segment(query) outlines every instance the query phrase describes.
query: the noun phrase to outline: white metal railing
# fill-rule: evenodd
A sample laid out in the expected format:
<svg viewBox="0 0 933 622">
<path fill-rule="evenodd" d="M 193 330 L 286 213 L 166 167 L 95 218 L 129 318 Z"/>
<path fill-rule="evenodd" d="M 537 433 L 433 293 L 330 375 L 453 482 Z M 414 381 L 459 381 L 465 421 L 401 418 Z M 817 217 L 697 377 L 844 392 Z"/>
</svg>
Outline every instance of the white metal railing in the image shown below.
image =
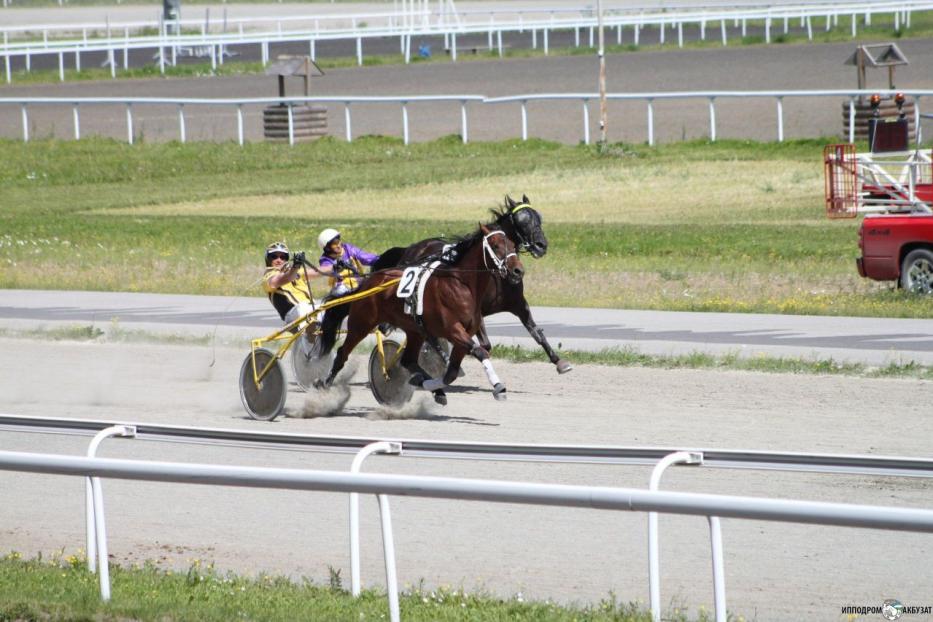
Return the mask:
<svg viewBox="0 0 933 622">
<path fill-rule="evenodd" d="M 217 443 L 226 445 L 290 449 L 301 447 L 313 451 L 356 452 L 349 472 L 358 472 L 366 458 L 373 454 L 402 455 L 403 444 L 407 457 L 574 462 L 639 465 L 654 465 L 648 488 L 657 491 L 663 473 L 669 466 L 681 464 L 719 468 L 820 472 L 824 473 L 919 477 L 933 478 L 933 460 L 884 456 L 854 456 L 831 454 L 811 454 L 714 449 L 633 448 L 627 447 L 519 445 L 402 439 L 377 441 L 355 437 L 317 436 L 151 424 L 112 424 L 98 421 L 6 415 L 0 414 L 0 427 L 17 430 L 31 428 L 62 433 L 95 433 L 87 454 L 93 457 L 100 442 L 111 435 L 145 440 Z M 98 478 L 89 478 L 87 510 L 88 569 L 95 571 L 95 550 L 103 566 L 107 548 L 97 549 L 98 540 L 105 543 L 102 495 Z M 726 619 L 725 588 L 721 528 L 718 516 L 709 516 L 715 612 L 717 621 Z M 649 600 L 654 619 L 660 615 L 658 535 L 658 513 L 648 512 L 649 573 Z M 359 552 L 359 493 L 349 493 L 351 593 L 358 595 L 361 591 Z M 377 494 L 382 526 L 387 585 L 391 596 L 397 585 L 394 544 L 387 496 Z M 109 596 L 109 580 L 101 574 L 101 595 Z M 397 599 L 390 598 L 390 611 L 398 612 Z"/>
<path fill-rule="evenodd" d="M 408 107 L 410 103 L 457 102 L 461 107 L 461 136 L 464 143 L 469 142 L 467 104 L 520 104 L 520 134 L 523 141 L 529 138 L 527 106 L 529 102 L 578 101 L 582 103 L 582 140 L 587 144 L 591 143 L 589 104 L 600 99 L 598 93 L 552 93 L 517 95 L 490 98 L 480 95 L 344 96 L 226 99 L 103 97 L 14 97 L 0 98 L 0 106 L 18 106 L 20 110 L 23 142 L 30 141 L 28 107 L 40 105 L 72 106 L 73 138 L 81 139 L 80 106 L 88 104 L 125 105 L 127 141 L 133 144 L 134 106 L 172 105 L 177 107 L 179 141 L 187 140 L 185 106 L 217 106 L 234 108 L 237 117 L 236 136 L 240 146 L 245 142 L 244 106 L 282 104 L 291 107 L 302 104 L 333 103 L 344 104 L 345 137 L 348 142 L 353 140 L 351 106 L 355 103 L 395 104 L 401 106 L 402 136 L 406 145 L 410 142 Z M 776 103 L 776 141 L 785 140 L 783 102 L 786 98 L 847 97 L 849 104 L 849 142 L 854 142 L 855 128 L 856 100 L 877 93 L 892 97 L 895 91 L 877 90 L 798 90 L 793 91 L 710 91 L 631 93 L 609 93 L 606 98 L 613 101 L 644 101 L 647 109 L 647 144 L 655 145 L 655 125 L 654 102 L 693 99 L 706 100 L 708 105 L 710 141 L 717 140 L 716 101 L 724 99 L 773 99 Z M 899 92 L 914 99 L 914 120 L 920 142 L 921 98 L 933 96 L 933 90 L 905 90 Z M 289 124 L 288 138 L 291 145 L 295 143 L 294 128 Z"/>
<path fill-rule="evenodd" d="M 933 510 L 896 507 L 862 505 L 620 488 L 385 474 L 371 474 L 325 471 L 92 458 L 18 452 L 0 451 L 0 470 L 88 477 L 244 487 L 407 496 L 641 512 L 655 512 L 691 515 L 933 533 Z M 390 611 L 393 620 L 398 620 L 397 609 Z M 713 540 L 713 551 L 721 550 Z M 389 514 L 386 503 L 384 517 Z"/>
<path fill-rule="evenodd" d="M 487 8 L 458 10 L 453 14 L 425 8 L 424 4 L 393 11 L 367 12 L 352 11 L 309 14 L 230 17 L 226 8 L 212 19 L 210 7 L 205 7 L 203 19 L 199 17 L 166 21 L 161 10 L 153 11 L 154 18 L 128 21 L 111 20 L 109 16 L 99 22 L 35 23 L 22 25 L 0 26 L 0 32 L 9 34 L 42 33 L 43 42 L 51 36 L 81 32 L 83 40 L 96 34 L 122 30 L 128 33 L 143 30 L 161 29 L 165 23 L 176 29 L 198 30 L 203 35 L 211 32 L 248 31 L 283 32 L 283 24 L 301 24 L 312 27 L 315 32 L 337 29 L 352 31 L 430 25 L 496 24 L 515 25 L 528 29 L 530 24 L 554 20 L 556 15 L 577 15 L 577 19 L 595 17 L 594 6 Z M 619 16 L 649 16 L 657 14 L 673 15 L 676 19 L 679 15 L 702 13 L 710 15 L 759 15 L 765 12 L 780 16 L 809 11 L 815 14 L 842 14 L 874 12 L 890 12 L 887 7 L 896 6 L 904 13 L 928 6 L 923 0 L 860 2 L 845 1 L 835 2 L 823 0 L 789 4 L 749 3 L 711 4 L 693 3 L 635 6 L 603 6 L 603 12 L 607 19 Z M 502 16 L 507 17 L 505 21 L 495 21 Z"/>
<path fill-rule="evenodd" d="M 451 51 L 452 60 L 456 60 L 457 34 L 487 34 L 490 51 L 493 47 L 494 34 L 499 55 L 503 55 L 502 32 L 531 33 L 533 46 L 537 48 L 537 32 L 542 31 L 545 55 L 549 52 L 548 33 L 553 30 L 574 30 L 576 46 L 580 45 L 580 30 L 589 30 L 589 45 L 593 48 L 593 34 L 598 19 L 589 11 L 579 17 L 556 19 L 553 13 L 547 18 L 507 22 L 469 23 L 458 22 L 416 23 L 395 22 L 378 28 L 361 27 L 322 29 L 317 25 L 312 29 L 283 30 L 280 22 L 276 30 L 211 34 L 203 25 L 199 34 L 187 34 L 167 29 L 165 22 L 159 22 L 158 36 L 130 37 L 130 26 L 124 26 L 122 36 L 113 36 L 113 27 L 106 27 L 104 38 L 89 37 L 85 28 L 80 39 L 50 40 L 46 33 L 41 41 L 10 42 L 9 32 L 4 31 L 0 55 L 4 57 L 7 83 L 12 81 L 11 57 L 23 57 L 28 72 L 33 55 L 58 55 L 60 80 L 64 80 L 65 55 L 74 55 L 74 66 L 80 70 L 82 53 L 105 52 L 113 76 L 116 70 L 116 53 L 122 50 L 125 69 L 128 64 L 128 52 L 132 49 L 156 49 L 160 71 L 164 72 L 169 51 L 173 63 L 179 49 L 201 49 L 211 58 L 212 68 L 223 62 L 226 46 L 259 44 L 263 63 L 268 62 L 269 43 L 307 42 L 312 60 L 316 55 L 316 41 L 355 39 L 358 65 L 363 63 L 363 40 L 399 36 L 405 62 L 410 62 L 411 36 L 443 36 Z M 771 43 L 771 31 L 776 21 L 783 21 L 785 33 L 790 20 L 797 19 L 806 26 L 809 39 L 813 38 L 812 18 L 825 17 L 828 31 L 841 15 L 850 16 L 851 36 L 857 35 L 857 17 L 862 15 L 869 25 L 873 14 L 892 13 L 897 28 L 909 27 L 911 12 L 933 10 L 931 0 L 905 0 L 900 2 L 873 2 L 838 4 L 780 5 L 749 9 L 694 10 L 609 14 L 602 19 L 606 28 L 617 30 L 617 42 L 621 44 L 623 28 L 632 30 L 633 42 L 638 45 L 640 29 L 651 27 L 659 28 L 661 44 L 665 44 L 665 30 L 676 28 L 679 46 L 683 46 L 683 24 L 699 24 L 702 39 L 706 38 L 706 24 L 719 24 L 722 44 L 727 45 L 727 24 L 740 25 L 744 37 L 748 22 L 764 23 L 766 43 Z"/>
</svg>

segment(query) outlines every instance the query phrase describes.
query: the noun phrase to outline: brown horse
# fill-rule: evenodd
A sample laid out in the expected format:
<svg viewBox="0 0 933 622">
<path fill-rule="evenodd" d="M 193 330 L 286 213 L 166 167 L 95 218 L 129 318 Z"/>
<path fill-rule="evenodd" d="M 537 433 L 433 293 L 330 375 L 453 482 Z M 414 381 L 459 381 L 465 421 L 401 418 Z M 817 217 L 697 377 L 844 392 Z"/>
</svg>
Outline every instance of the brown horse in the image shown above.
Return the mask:
<svg viewBox="0 0 933 622">
<path fill-rule="evenodd" d="M 405 310 L 405 299 L 398 296 L 396 291 L 403 282 L 350 304 L 346 339 L 338 350 L 330 373 L 324 384 L 330 385 L 356 345 L 381 323 L 389 323 L 405 332 L 407 340 L 401 363 L 413 375 L 412 383 L 435 392 L 436 402 L 447 403 L 441 389 L 456 380 L 462 359 L 470 352 L 482 361 L 497 400 L 504 396 L 505 388 L 493 370 L 486 351 L 474 343 L 473 338 L 482 323 L 482 300 L 498 275 L 513 283 L 520 282 L 525 271 L 517 254 L 515 245 L 502 230 L 481 225 L 476 232 L 461 239 L 455 247 L 459 259 L 454 264 L 438 266 L 424 286 L 422 301 L 423 312 L 419 319 Z M 432 379 L 418 364 L 418 355 L 427 336 L 446 339 L 453 345 L 447 370 L 443 379 Z M 403 276 L 403 270 L 391 269 L 370 274 L 358 291 L 362 292 Z"/>
</svg>

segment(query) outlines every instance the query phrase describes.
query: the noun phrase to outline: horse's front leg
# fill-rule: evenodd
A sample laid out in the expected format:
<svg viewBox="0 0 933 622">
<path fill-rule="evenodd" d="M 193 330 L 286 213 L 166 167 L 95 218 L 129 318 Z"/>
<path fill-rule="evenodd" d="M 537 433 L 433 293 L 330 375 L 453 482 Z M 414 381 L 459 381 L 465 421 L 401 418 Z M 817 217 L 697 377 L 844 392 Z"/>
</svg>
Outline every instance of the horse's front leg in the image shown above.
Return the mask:
<svg viewBox="0 0 933 622">
<path fill-rule="evenodd" d="M 479 328 L 476 334 L 476 338 L 478 341 L 480 346 L 488 352 L 491 352 L 492 346 L 488 334 L 484 320 L 481 320 Z"/>
<path fill-rule="evenodd" d="M 467 353 L 471 354 L 481 362 L 490 384 L 493 388 L 493 395 L 496 400 L 505 400 L 506 387 L 499 378 L 494 369 L 488 352 L 481 346 L 476 344 L 473 339 L 462 327 L 457 326 L 454 335 L 447 337 L 454 345 L 448 367 L 443 380 L 445 384 L 450 384 L 456 379 L 463 359 Z"/>
<path fill-rule="evenodd" d="M 533 339 L 543 348 L 552 364 L 555 364 L 559 374 L 563 374 L 572 370 L 573 366 L 567 361 L 560 358 L 552 348 L 545 337 L 542 329 L 536 325 L 532 317 L 529 305 L 525 300 L 522 308 L 513 311 L 513 314 L 517 316 Z"/>
</svg>

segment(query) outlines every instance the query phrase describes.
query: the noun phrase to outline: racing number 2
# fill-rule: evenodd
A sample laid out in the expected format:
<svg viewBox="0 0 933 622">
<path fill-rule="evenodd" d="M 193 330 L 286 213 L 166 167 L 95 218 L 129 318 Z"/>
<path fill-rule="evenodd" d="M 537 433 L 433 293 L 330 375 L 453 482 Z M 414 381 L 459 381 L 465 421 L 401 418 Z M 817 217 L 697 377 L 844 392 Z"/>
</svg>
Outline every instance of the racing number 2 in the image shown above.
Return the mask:
<svg viewBox="0 0 933 622">
<path fill-rule="evenodd" d="M 402 298 L 409 298 L 414 292 L 417 281 L 417 277 L 420 271 L 420 267 L 416 266 L 412 266 L 405 269 L 402 275 L 399 286 L 397 290 L 397 297 Z"/>
</svg>

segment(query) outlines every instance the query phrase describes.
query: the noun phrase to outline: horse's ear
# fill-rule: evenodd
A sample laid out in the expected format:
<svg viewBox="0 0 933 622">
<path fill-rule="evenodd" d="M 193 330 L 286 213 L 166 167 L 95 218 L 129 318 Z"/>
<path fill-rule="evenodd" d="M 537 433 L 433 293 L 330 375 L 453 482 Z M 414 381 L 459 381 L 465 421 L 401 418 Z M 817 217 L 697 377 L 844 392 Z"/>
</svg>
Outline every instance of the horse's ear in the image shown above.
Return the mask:
<svg viewBox="0 0 933 622">
<path fill-rule="evenodd" d="M 516 204 L 514 200 L 508 195 L 505 196 L 506 204 L 510 210 L 516 206 Z"/>
<path fill-rule="evenodd" d="M 479 225 L 480 229 L 484 235 L 488 234 L 490 230 L 486 225 L 479 221 Z"/>
<path fill-rule="evenodd" d="M 522 203 L 529 204 L 530 204 L 530 200 L 528 199 L 527 195 L 523 194 L 522 197 Z"/>
</svg>

